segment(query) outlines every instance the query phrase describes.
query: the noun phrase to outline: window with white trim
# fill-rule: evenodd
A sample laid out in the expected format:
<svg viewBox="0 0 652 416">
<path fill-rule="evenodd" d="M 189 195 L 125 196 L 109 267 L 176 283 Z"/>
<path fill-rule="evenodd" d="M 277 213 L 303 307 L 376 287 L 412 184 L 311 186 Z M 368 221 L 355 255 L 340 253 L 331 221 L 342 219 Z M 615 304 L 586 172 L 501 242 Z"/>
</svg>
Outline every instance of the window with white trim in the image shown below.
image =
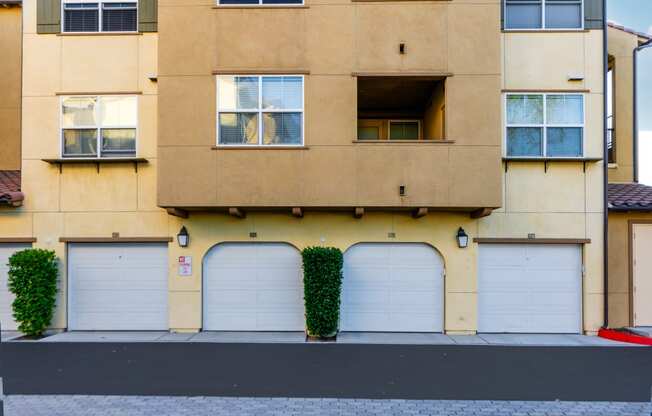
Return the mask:
<svg viewBox="0 0 652 416">
<path fill-rule="evenodd" d="M 235 75 L 217 75 L 217 145 L 258 145 L 262 146 L 285 145 L 303 145 L 304 111 L 303 76 L 297 75 L 265 76 Z"/>
<path fill-rule="evenodd" d="M 63 10 L 63 32 L 136 32 L 137 30 L 138 19 L 137 15 L 138 11 L 137 2 L 128 2 L 116 0 L 93 1 L 83 0 L 71 0 L 69 1 L 64 1 L 62 6 Z"/>
<path fill-rule="evenodd" d="M 136 153 L 137 121 L 138 117 L 138 99 L 134 96 L 74 96 L 61 98 L 61 128 L 62 156 L 73 158 L 95 158 L 134 157 Z"/>
<path fill-rule="evenodd" d="M 505 29 L 583 29 L 583 0 L 505 0 L 504 6 L 505 14 Z"/>
<path fill-rule="evenodd" d="M 218 0 L 218 5 L 226 5 L 224 6 L 233 5 L 241 5 L 248 6 L 265 5 L 269 6 L 280 5 L 303 5 L 305 1 L 301 0 Z"/>
<path fill-rule="evenodd" d="M 506 99 L 506 156 L 511 157 L 579 157 L 583 156 L 584 120 L 584 96 L 580 94 L 507 94 Z"/>
</svg>

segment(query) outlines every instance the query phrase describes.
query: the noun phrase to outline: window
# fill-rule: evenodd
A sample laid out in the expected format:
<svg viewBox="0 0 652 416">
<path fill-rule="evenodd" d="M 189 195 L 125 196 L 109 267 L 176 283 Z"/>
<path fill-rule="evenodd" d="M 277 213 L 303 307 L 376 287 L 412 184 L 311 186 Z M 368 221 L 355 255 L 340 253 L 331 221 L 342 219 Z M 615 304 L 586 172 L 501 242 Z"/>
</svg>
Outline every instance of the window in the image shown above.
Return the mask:
<svg viewBox="0 0 652 416">
<path fill-rule="evenodd" d="M 607 74 L 607 137 L 608 159 L 609 164 L 616 164 L 616 140 L 615 129 L 614 106 L 614 84 L 615 80 L 614 75 L 614 68 L 610 67 Z"/>
<path fill-rule="evenodd" d="M 266 5 L 270 6 L 279 5 L 302 5 L 304 0 L 218 0 L 218 5 L 253 5 L 251 6 L 260 5 Z"/>
<path fill-rule="evenodd" d="M 583 153 L 584 107 L 584 96 L 577 94 L 509 94 L 506 98 L 506 153 L 508 157 L 580 157 Z"/>
<path fill-rule="evenodd" d="M 416 120 L 402 121 L 393 121 L 393 120 L 389 122 L 389 140 L 418 140 L 420 137 L 420 122 Z"/>
<path fill-rule="evenodd" d="M 217 115 L 218 145 L 302 145 L 304 125 L 303 120 L 303 76 L 237 76 L 228 75 L 217 77 Z"/>
<path fill-rule="evenodd" d="M 583 0 L 505 0 L 505 29 L 581 29 L 583 26 Z"/>
<path fill-rule="evenodd" d="M 62 153 L 63 157 L 91 158 L 132 157 L 136 155 L 137 117 L 138 97 L 128 96 L 104 96 L 100 97 L 66 97 L 62 99 L 61 121 Z"/>
<path fill-rule="evenodd" d="M 63 2 L 64 25 L 63 32 L 137 32 L 137 2 L 120 2 L 111 0 L 107 0 L 102 2 L 90 2 L 79 0 L 76 2 Z"/>
</svg>

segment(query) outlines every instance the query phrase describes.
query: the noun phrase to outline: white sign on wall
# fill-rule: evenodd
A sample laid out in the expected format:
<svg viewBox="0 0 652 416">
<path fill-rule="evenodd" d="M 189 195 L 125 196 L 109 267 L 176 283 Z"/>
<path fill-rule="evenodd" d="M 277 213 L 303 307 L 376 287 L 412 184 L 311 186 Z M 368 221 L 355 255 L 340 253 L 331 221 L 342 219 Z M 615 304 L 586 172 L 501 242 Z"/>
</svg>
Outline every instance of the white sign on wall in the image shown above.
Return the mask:
<svg viewBox="0 0 652 416">
<path fill-rule="evenodd" d="M 192 274 L 192 257 L 190 256 L 180 256 L 178 260 L 178 275 L 181 276 L 191 276 Z"/>
</svg>

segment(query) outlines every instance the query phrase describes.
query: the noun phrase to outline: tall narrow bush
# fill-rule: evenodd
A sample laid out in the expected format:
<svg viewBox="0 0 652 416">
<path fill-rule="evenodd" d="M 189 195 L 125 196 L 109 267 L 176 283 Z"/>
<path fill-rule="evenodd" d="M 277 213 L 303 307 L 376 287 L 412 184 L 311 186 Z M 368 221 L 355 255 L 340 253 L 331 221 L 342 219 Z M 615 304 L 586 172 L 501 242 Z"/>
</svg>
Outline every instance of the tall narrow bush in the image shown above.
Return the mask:
<svg viewBox="0 0 652 416">
<path fill-rule="evenodd" d="M 302 251 L 304 280 L 304 296 L 306 319 L 306 325 L 309 336 L 324 338 L 336 336 L 338 330 L 342 279 L 343 257 L 341 249 L 328 247 L 308 247 Z"/>
<path fill-rule="evenodd" d="M 8 284 L 9 290 L 16 296 L 12 306 L 14 319 L 19 323 L 18 329 L 25 334 L 31 336 L 40 336 L 51 323 L 56 300 L 58 271 L 57 257 L 53 251 L 38 249 L 27 249 L 15 253 L 9 259 Z"/>
</svg>

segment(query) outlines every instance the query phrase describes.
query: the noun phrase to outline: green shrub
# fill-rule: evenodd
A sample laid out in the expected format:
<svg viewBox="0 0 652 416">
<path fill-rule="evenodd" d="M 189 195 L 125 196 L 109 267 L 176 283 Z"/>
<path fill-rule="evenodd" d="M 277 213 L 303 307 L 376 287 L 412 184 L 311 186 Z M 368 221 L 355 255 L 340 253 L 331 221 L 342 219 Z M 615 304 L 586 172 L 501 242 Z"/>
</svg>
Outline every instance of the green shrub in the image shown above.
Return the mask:
<svg viewBox="0 0 652 416">
<path fill-rule="evenodd" d="M 52 319 L 56 299 L 58 272 L 57 258 L 54 252 L 40 249 L 27 249 L 15 253 L 9 258 L 8 285 L 10 291 L 16 296 L 12 305 L 14 318 L 19 324 L 18 329 L 25 334 L 31 336 L 40 336 L 49 325 Z"/>
<path fill-rule="evenodd" d="M 326 247 L 308 247 L 302 251 L 304 280 L 304 297 L 306 317 L 306 324 L 308 335 L 322 338 L 335 336 L 338 330 L 340 306 L 340 299 L 342 278 L 343 256 L 339 249 Z"/>
</svg>

